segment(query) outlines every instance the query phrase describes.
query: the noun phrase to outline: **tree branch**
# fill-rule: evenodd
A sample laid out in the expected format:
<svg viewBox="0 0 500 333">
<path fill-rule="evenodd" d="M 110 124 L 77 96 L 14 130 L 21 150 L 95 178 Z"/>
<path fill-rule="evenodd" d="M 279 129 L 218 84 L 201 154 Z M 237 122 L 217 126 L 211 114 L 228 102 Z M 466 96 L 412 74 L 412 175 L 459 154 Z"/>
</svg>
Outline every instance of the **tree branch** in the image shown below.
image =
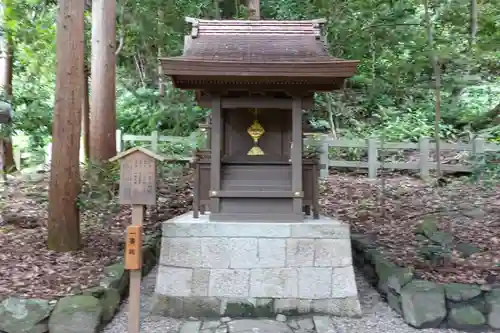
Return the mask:
<svg viewBox="0 0 500 333">
<path fill-rule="evenodd" d="M 119 54 L 122 50 L 124 46 L 125 32 L 125 24 L 124 20 L 125 12 L 125 7 L 127 3 L 128 0 L 123 0 L 123 3 L 121 4 L 120 13 L 120 21 L 121 25 L 120 30 L 119 43 L 114 55 L 118 56 Z"/>
</svg>

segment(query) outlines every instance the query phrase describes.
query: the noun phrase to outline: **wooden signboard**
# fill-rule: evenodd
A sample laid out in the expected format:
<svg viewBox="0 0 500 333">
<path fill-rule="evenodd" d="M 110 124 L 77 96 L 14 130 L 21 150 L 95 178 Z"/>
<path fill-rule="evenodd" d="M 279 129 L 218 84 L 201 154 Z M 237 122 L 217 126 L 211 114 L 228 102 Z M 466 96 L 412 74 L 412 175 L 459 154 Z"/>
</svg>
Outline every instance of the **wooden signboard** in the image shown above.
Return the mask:
<svg viewBox="0 0 500 333">
<path fill-rule="evenodd" d="M 143 205 L 156 205 L 156 160 L 164 161 L 165 158 L 144 148 L 138 147 L 128 150 L 114 157 L 110 161 L 120 160 L 120 183 L 119 196 L 120 204 Z"/>
<path fill-rule="evenodd" d="M 120 204 L 128 204 L 132 205 L 132 225 L 127 228 L 127 234 L 125 254 L 125 268 L 130 271 L 128 333 L 139 333 L 140 329 L 140 290 L 142 271 L 142 228 L 144 209 L 145 205 L 156 205 L 156 161 L 165 161 L 165 158 L 153 152 L 141 147 L 136 147 L 121 153 L 109 160 L 111 162 L 116 161 L 120 161 L 120 187 L 119 194 Z"/>
<path fill-rule="evenodd" d="M 142 243 L 142 225 L 132 225 L 127 228 L 127 236 L 125 252 L 125 269 L 132 270 L 140 270 L 142 267 L 142 251 L 141 247 Z"/>
</svg>

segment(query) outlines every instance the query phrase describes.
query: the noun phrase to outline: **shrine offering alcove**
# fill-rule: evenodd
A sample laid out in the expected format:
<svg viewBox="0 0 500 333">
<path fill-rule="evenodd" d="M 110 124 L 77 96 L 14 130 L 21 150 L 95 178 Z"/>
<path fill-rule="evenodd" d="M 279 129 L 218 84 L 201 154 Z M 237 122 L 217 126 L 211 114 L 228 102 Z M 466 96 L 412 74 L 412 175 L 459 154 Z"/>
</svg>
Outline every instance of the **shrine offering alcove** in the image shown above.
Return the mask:
<svg viewBox="0 0 500 333">
<path fill-rule="evenodd" d="M 160 59 L 163 72 L 170 77 L 176 88 L 196 91 L 197 104 L 211 109 L 209 144 L 195 152 L 195 171 L 194 211 L 167 221 L 163 223 L 161 256 L 157 280 L 154 313 L 180 317 L 239 316 L 271 315 L 277 313 L 326 313 L 343 316 L 357 316 L 361 312 L 352 263 L 349 224 L 320 214 L 318 200 L 318 179 L 320 166 L 317 157 L 303 150 L 303 114 L 313 107 L 314 93 L 342 88 L 345 79 L 354 74 L 358 62 L 334 58 L 329 55 L 321 34 L 322 20 L 298 21 L 226 21 L 187 19 L 192 26 L 191 33 L 185 37 L 184 55 Z"/>
<path fill-rule="evenodd" d="M 293 199 L 299 196 L 307 212 L 312 210 L 314 218 L 319 218 L 318 193 L 318 182 L 319 164 L 316 156 L 302 157 L 301 170 L 302 191 L 297 195 L 292 190 L 293 176 L 291 158 L 292 126 L 292 109 L 280 109 L 228 108 L 222 110 L 222 135 L 220 171 L 219 214 L 210 215 L 220 220 L 267 220 L 280 221 L 303 220 L 302 211 L 293 214 Z M 195 153 L 195 173 L 194 216 L 198 218 L 198 210 L 209 210 L 213 196 L 211 182 L 211 150 L 202 150 Z M 260 104 L 269 103 L 265 98 Z M 256 144 L 252 138 L 252 134 L 256 136 Z"/>
</svg>

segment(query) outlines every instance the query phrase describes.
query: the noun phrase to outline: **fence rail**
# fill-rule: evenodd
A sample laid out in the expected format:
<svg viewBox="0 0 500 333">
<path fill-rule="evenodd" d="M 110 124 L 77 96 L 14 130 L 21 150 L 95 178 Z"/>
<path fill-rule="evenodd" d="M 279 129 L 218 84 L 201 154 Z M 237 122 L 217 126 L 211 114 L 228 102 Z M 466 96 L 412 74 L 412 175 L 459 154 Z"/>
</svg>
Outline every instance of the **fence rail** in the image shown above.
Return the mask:
<svg viewBox="0 0 500 333">
<path fill-rule="evenodd" d="M 195 132 L 190 136 L 169 136 L 159 135 L 158 131 L 154 131 L 149 135 L 135 135 L 123 133 L 121 130 L 116 130 L 116 147 L 117 153 L 122 152 L 127 142 L 146 142 L 151 145 L 151 149 L 157 153 L 159 146 L 162 142 L 177 143 L 185 144 L 194 149 L 196 144 L 196 139 Z M 192 156 L 179 156 L 175 158 L 179 161 L 190 161 Z"/>
<path fill-rule="evenodd" d="M 429 137 L 422 137 L 418 143 L 388 142 L 382 142 L 376 138 L 370 138 L 366 140 L 358 140 L 332 139 L 327 136 L 322 136 L 316 141 L 321 147 L 320 163 L 332 167 L 344 167 L 368 169 L 368 174 L 369 178 L 376 178 L 378 169 L 419 170 L 420 177 L 427 177 L 430 171 L 436 169 L 437 163 L 430 159 L 430 152 L 436 151 L 436 143 L 431 141 Z M 500 145 L 486 142 L 483 138 L 476 138 L 470 143 L 440 143 L 440 151 L 470 152 L 473 155 L 480 155 L 486 152 L 496 151 L 500 151 Z M 330 148 L 363 148 L 367 150 L 367 161 L 330 160 L 329 155 Z M 411 150 L 409 149 L 418 151 L 419 160 L 414 162 L 379 162 L 380 150 L 388 151 L 395 150 Z M 441 171 L 467 172 L 471 171 L 471 165 L 457 164 L 451 165 L 441 163 Z M 328 171 L 326 168 L 321 171 L 321 177 L 327 177 Z M 308 138 L 305 144 L 310 144 L 315 139 Z"/>
<path fill-rule="evenodd" d="M 431 171 L 436 169 L 437 163 L 430 158 L 430 153 L 436 151 L 436 144 L 427 137 L 422 137 L 418 143 L 392 142 L 382 142 L 376 138 L 371 138 L 364 140 L 333 139 L 327 135 L 312 136 L 305 137 L 305 145 L 317 145 L 321 146 L 320 163 L 329 167 L 367 169 L 369 178 L 376 178 L 379 169 L 412 170 L 418 170 L 421 177 L 427 177 Z M 160 144 L 164 142 L 186 144 L 189 148 L 185 156 L 176 157 L 180 161 L 191 161 L 191 153 L 197 142 L 197 131 L 188 137 L 159 135 L 158 131 L 154 131 L 149 135 L 134 135 L 124 133 L 120 130 L 116 130 L 116 152 L 122 152 L 127 142 L 144 142 L 151 146 L 151 150 L 158 151 Z M 470 152 L 473 156 L 480 155 L 486 152 L 500 152 L 500 144 L 488 143 L 482 138 L 476 138 L 470 143 L 450 143 L 444 142 L 440 143 L 440 151 Z M 356 148 L 367 149 L 367 161 L 351 161 L 336 159 L 330 159 L 329 152 L 336 148 Z M 397 150 L 415 150 L 419 157 L 417 161 L 405 162 L 380 162 L 381 151 L 393 151 Z M 472 166 L 468 164 L 447 164 L 441 163 L 441 171 L 464 172 L 470 172 Z M 23 151 L 15 151 L 15 160 L 19 171 L 22 158 L 30 154 Z M 46 148 L 46 163 L 50 163 L 51 157 L 50 143 Z M 320 176 L 324 178 L 328 176 L 328 167 L 320 170 Z M 83 162 L 83 152 L 80 156 Z"/>
</svg>

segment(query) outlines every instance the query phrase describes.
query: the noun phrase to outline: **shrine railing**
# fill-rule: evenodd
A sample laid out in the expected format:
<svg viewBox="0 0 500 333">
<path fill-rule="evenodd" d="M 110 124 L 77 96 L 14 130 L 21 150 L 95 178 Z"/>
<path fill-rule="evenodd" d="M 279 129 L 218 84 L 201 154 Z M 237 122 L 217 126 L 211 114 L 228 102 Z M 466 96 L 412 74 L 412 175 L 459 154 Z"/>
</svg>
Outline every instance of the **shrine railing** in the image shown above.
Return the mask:
<svg viewBox="0 0 500 333">
<path fill-rule="evenodd" d="M 333 139 L 327 135 L 314 135 L 306 135 L 304 142 L 305 146 L 318 146 L 320 154 L 320 164 L 335 168 L 344 168 L 367 169 L 368 177 L 375 179 L 380 170 L 415 170 L 422 177 L 427 177 L 431 171 L 436 169 L 435 153 L 436 145 L 427 137 L 422 137 L 418 143 L 406 142 L 383 142 L 375 137 L 364 140 Z M 482 138 L 476 138 L 469 143 L 453 143 L 441 142 L 440 146 L 441 154 L 441 170 L 452 172 L 470 172 L 473 166 L 468 157 L 483 154 L 487 152 L 500 152 L 500 144 L 488 143 Z M 198 145 L 205 145 L 200 137 L 204 132 L 196 132 L 188 137 L 161 136 L 154 132 L 148 136 L 123 134 L 117 130 L 117 151 L 126 141 L 139 142 L 148 142 L 153 150 L 157 149 L 159 142 L 183 143 L 194 149 Z M 338 150 L 357 150 L 358 160 L 349 160 L 344 158 Z M 321 168 L 320 177 L 325 179 L 328 175 L 328 168 Z M 191 158 L 192 149 L 185 152 L 187 161 Z"/>
<path fill-rule="evenodd" d="M 128 144 L 134 145 L 137 143 L 147 146 L 156 152 L 160 152 L 162 143 L 178 144 L 180 146 L 177 153 L 172 151 L 178 161 L 190 161 L 192 153 L 191 152 L 198 144 L 199 140 L 199 136 L 197 132 L 193 132 L 192 136 L 168 136 L 160 135 L 158 131 L 154 131 L 149 135 L 136 135 L 123 133 L 121 130 L 116 130 L 116 147 L 117 153 L 122 152 Z"/>
<path fill-rule="evenodd" d="M 416 170 L 421 177 L 428 177 L 430 170 L 435 170 L 437 166 L 435 153 L 437 145 L 427 137 L 422 137 L 418 143 L 404 142 L 384 142 L 375 137 L 364 140 L 333 139 L 326 135 L 306 138 L 305 144 L 311 144 L 320 146 L 320 163 L 330 167 L 367 169 L 369 178 L 376 178 L 379 169 L 408 170 Z M 500 144 L 488 143 L 482 138 L 476 138 L 469 143 L 454 143 L 440 142 L 440 153 L 441 171 L 458 172 L 470 172 L 474 166 L 472 162 L 474 156 L 480 156 L 488 152 L 500 152 Z M 357 150 L 356 156 L 362 156 L 357 160 L 348 160 L 344 158 L 346 150 Z M 328 169 L 324 168 L 319 175 L 324 178 L 328 176 Z M 338 150 L 344 150 L 343 154 Z"/>
</svg>

